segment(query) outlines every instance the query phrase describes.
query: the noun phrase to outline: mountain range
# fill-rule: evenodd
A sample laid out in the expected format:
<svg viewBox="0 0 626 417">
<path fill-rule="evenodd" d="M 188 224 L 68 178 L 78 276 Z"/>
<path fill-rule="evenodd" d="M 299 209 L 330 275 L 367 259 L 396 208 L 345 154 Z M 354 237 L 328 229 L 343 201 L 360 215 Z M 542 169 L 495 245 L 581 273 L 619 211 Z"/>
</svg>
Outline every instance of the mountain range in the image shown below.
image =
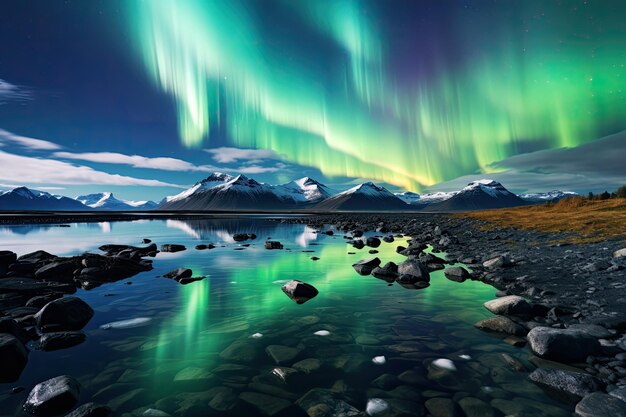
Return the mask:
<svg viewBox="0 0 626 417">
<path fill-rule="evenodd" d="M 519 196 L 509 191 L 497 181 L 486 179 L 471 182 L 459 191 L 420 194 L 411 192 L 393 193 L 383 187 L 370 182 L 360 184 L 342 192 L 338 192 L 311 178 L 306 177 L 283 184 L 273 185 L 262 183 L 243 175 L 233 175 L 215 172 L 181 193 L 166 197 L 159 203 L 148 201 L 127 201 L 115 198 L 112 193 L 106 192 L 79 196 L 74 199 L 22 187 L 0 193 L 0 210 L 47 210 L 58 211 L 105 210 L 128 211 L 134 210 L 195 211 L 213 210 L 262 211 L 376 211 L 459 211 L 509 207 L 546 202 L 577 195 L 573 192 L 553 191 L 546 193 L 523 194 Z"/>
</svg>

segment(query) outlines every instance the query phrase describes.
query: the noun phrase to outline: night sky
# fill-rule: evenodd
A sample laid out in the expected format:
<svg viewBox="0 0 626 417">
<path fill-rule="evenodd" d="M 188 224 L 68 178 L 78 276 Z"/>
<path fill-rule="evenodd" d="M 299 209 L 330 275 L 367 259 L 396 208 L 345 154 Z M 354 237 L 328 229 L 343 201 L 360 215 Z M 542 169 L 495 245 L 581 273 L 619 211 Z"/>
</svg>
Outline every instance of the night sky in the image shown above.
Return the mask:
<svg viewBox="0 0 626 417">
<path fill-rule="evenodd" d="M 0 190 L 22 185 L 72 196 L 89 192 L 112 191 L 121 198 L 157 200 L 197 181 L 215 170 L 242 173 L 265 182 L 278 183 L 309 175 L 339 189 L 367 180 L 414 191 L 455 189 L 474 178 L 496 178 L 516 192 L 561 189 L 581 192 L 611 190 L 625 183 L 626 132 L 626 4 L 622 1 L 473 1 L 261 0 L 42 1 L 4 0 L 0 11 Z"/>
</svg>

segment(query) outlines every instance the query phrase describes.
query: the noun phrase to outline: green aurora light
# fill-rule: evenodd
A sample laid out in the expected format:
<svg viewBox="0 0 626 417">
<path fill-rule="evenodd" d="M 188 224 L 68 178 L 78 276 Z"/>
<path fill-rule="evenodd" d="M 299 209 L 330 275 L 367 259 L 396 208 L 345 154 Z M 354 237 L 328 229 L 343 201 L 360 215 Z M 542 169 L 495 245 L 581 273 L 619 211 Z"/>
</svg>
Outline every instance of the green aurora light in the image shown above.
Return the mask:
<svg viewBox="0 0 626 417">
<path fill-rule="evenodd" d="M 128 4 L 129 20 L 144 66 L 158 87 L 176 99 L 180 136 L 184 146 L 199 147 L 207 140 L 212 127 L 223 123 L 230 142 L 236 146 L 269 149 L 298 164 L 319 168 L 324 175 L 372 178 L 414 190 L 476 171 L 489 172 L 493 163 L 524 151 L 576 146 L 626 127 L 626 29 L 620 21 L 619 3 L 599 2 L 583 13 L 567 2 L 563 5 L 540 2 L 505 2 L 512 13 L 473 21 L 456 16 L 454 49 L 465 51 L 463 63 L 452 65 L 449 59 L 425 56 L 437 70 L 423 77 L 418 74 L 410 81 L 394 76 L 394 37 L 386 36 L 389 31 L 372 16 L 380 1 L 362 12 L 369 3 L 355 0 L 288 1 L 278 0 L 270 3 L 301 24 L 301 30 L 325 40 L 325 46 L 313 51 L 281 48 L 285 39 L 264 29 L 256 1 L 138 0 Z M 590 17 L 603 21 L 601 29 Z M 421 54 L 416 42 L 415 54 Z"/>
</svg>

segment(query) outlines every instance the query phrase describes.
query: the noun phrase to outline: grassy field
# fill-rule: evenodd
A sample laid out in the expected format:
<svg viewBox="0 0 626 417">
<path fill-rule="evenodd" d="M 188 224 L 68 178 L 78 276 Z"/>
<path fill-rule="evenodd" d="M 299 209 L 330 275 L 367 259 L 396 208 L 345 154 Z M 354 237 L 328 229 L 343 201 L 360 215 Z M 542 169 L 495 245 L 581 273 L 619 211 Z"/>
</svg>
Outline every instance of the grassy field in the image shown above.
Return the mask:
<svg viewBox="0 0 626 417">
<path fill-rule="evenodd" d="M 486 221 L 481 227 L 486 230 L 498 227 L 510 227 L 548 232 L 560 232 L 567 233 L 558 241 L 576 243 L 585 243 L 598 242 L 608 239 L 626 240 L 626 199 L 619 198 L 606 200 L 589 200 L 585 197 L 565 198 L 555 204 L 549 203 L 540 205 L 462 213 L 458 215 Z"/>
</svg>

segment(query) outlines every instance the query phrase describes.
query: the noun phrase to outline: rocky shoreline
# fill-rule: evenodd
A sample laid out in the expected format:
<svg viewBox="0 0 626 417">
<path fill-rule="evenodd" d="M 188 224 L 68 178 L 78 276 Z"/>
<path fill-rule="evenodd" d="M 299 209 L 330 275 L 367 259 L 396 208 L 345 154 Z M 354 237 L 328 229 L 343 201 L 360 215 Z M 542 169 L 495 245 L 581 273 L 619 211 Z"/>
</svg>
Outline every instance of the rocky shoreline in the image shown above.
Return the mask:
<svg viewBox="0 0 626 417">
<path fill-rule="evenodd" d="M 468 279 L 482 281 L 495 287 L 497 297 L 484 305 L 494 315 L 475 324 L 478 329 L 493 333 L 509 345 L 528 350 L 529 358 L 523 363 L 506 353 L 499 358 L 512 370 L 528 373 L 528 379 L 556 396 L 576 405 L 576 414 L 583 417 L 626 416 L 626 306 L 625 281 L 626 252 L 624 242 L 614 241 L 598 244 L 570 245 L 559 243 L 561 235 L 509 229 L 480 230 L 481 224 L 475 220 L 444 215 L 347 214 L 275 219 L 281 222 L 307 224 L 321 233 L 343 238 L 355 247 L 355 253 L 373 255 L 352 265 L 356 272 L 418 290 L 429 285 L 429 271 L 443 270 L 448 279 L 461 283 Z M 81 330 L 93 316 L 93 310 L 79 298 L 71 296 L 79 288 L 88 289 L 153 269 L 151 259 L 159 250 L 169 252 L 187 250 L 183 245 L 164 244 L 159 247 L 145 238 L 146 246 L 104 245 L 99 248 L 104 254 L 87 254 L 71 257 L 57 257 L 42 250 L 18 257 L 11 251 L 0 251 L 0 382 L 14 382 L 26 365 L 28 354 L 25 344 L 30 341 L 40 350 L 62 349 L 82 343 L 86 337 Z M 56 415 L 72 409 L 78 400 L 79 383 L 70 376 L 62 375 L 35 385 L 24 404 L 24 411 L 36 415 Z M 432 398 L 424 403 L 432 416 L 457 416 L 459 406 L 467 416 L 492 415 L 494 409 L 482 400 L 467 396 L 454 403 L 445 398 Z M 401 235 L 410 238 L 406 247 L 398 246 L 396 251 L 407 258 L 399 264 L 389 262 L 384 265 L 374 256 L 381 241 L 389 243 Z M 299 304 L 317 295 L 317 289 L 299 281 L 291 281 L 281 289 L 290 298 Z M 108 408 L 87 402 L 72 412 L 71 416 L 106 415 Z M 205 277 L 193 277 L 190 269 L 180 268 L 163 275 L 182 284 L 190 283 Z M 304 410 L 313 409 L 328 399 L 311 398 L 307 406 L 298 403 Z M 454 363 L 433 364 L 433 379 Z M 281 242 L 267 240 L 265 249 L 283 249 Z M 239 234 L 235 242 L 256 238 L 255 234 Z M 259 393 L 241 399 L 256 405 Z M 212 249 L 213 245 L 197 245 L 196 250 Z M 502 411 L 511 404 L 503 403 L 497 408 Z M 428 246 L 432 247 L 434 254 L 423 252 Z M 314 334 L 327 337 L 326 329 Z M 469 269 L 452 265 L 461 262 Z"/>
<path fill-rule="evenodd" d="M 309 217 L 304 219 L 284 219 L 280 221 L 303 223 L 318 229 L 331 226 L 345 232 L 349 239 L 366 231 L 375 231 L 383 235 L 401 234 L 412 237 L 406 253 L 410 257 L 419 254 L 426 245 L 431 245 L 435 252 L 446 252 L 447 263 L 462 262 L 471 269 L 468 279 L 481 281 L 496 287 L 498 298 L 484 304 L 495 316 L 475 324 L 480 329 L 502 334 L 505 342 L 518 346 L 529 344 L 532 363 L 538 368 L 528 375 L 531 380 L 559 395 L 579 401 L 575 412 L 581 416 L 626 416 L 626 307 L 626 242 L 617 240 L 591 244 L 561 244 L 564 235 L 506 228 L 481 230 L 482 223 L 472 219 L 446 215 L 415 216 L 407 215 L 369 215 L 348 214 Z"/>
</svg>

